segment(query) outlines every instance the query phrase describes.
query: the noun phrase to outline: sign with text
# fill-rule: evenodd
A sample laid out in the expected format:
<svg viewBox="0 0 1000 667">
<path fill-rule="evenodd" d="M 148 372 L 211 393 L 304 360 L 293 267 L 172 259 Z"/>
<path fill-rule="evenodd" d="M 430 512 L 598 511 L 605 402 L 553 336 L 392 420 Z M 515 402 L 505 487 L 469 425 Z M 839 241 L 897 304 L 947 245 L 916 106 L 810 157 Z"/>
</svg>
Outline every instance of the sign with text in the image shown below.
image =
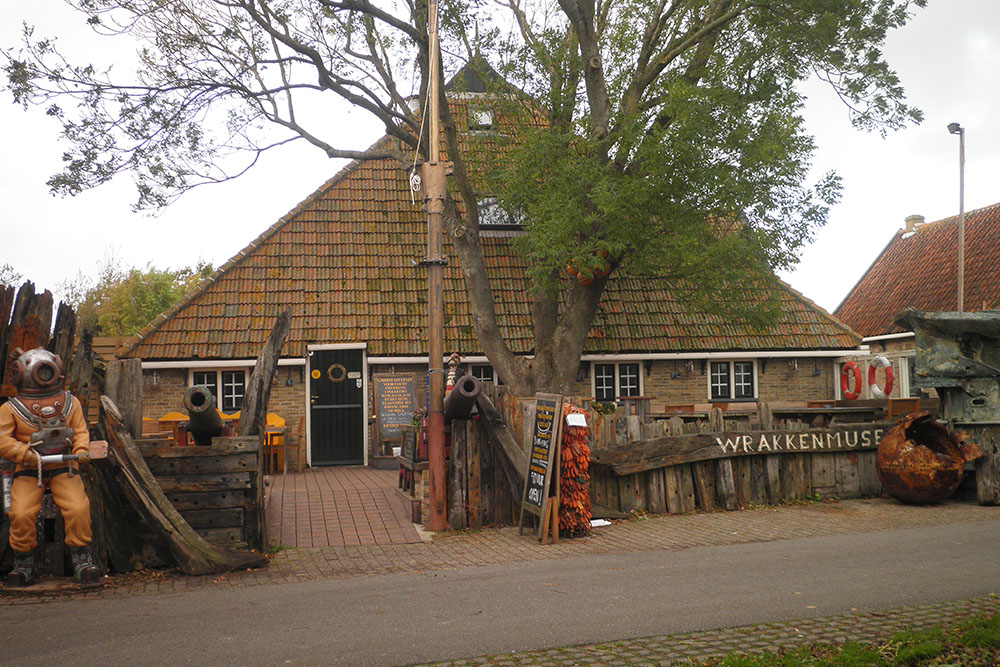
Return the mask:
<svg viewBox="0 0 1000 667">
<path fill-rule="evenodd" d="M 402 426 L 411 424 L 416 406 L 416 402 L 414 394 L 414 379 L 412 375 L 389 374 L 377 374 L 373 376 L 374 385 L 377 431 L 379 441 L 398 440 Z"/>
<path fill-rule="evenodd" d="M 544 504 L 548 497 L 552 474 L 553 461 L 558 451 L 558 443 L 557 439 L 562 409 L 562 396 L 547 394 L 538 394 L 536 398 L 535 416 L 533 421 L 532 434 L 528 459 L 528 467 L 522 503 L 522 510 L 541 515 Z"/>
</svg>

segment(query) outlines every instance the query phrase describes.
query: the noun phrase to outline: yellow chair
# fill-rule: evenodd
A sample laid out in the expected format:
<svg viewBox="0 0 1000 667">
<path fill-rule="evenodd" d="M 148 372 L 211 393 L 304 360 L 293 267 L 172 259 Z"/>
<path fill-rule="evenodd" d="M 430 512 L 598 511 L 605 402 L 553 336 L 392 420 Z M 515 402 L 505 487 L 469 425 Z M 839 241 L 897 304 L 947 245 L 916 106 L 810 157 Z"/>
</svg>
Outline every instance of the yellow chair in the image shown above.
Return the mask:
<svg viewBox="0 0 1000 667">
<path fill-rule="evenodd" d="M 283 472 L 287 472 L 287 463 L 285 459 L 285 441 L 285 419 L 274 413 L 268 413 L 266 417 L 264 434 L 265 460 L 265 472 L 272 473 L 278 468 L 282 468 Z"/>
</svg>

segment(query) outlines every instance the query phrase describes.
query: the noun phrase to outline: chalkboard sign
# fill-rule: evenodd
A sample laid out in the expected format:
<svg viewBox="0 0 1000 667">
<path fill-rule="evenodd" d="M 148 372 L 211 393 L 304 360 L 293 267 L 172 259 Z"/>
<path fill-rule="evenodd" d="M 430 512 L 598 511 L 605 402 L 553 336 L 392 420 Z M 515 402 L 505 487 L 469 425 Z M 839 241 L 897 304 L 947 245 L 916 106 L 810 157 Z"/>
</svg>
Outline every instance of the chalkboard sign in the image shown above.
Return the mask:
<svg viewBox="0 0 1000 667">
<path fill-rule="evenodd" d="M 549 499 L 553 468 L 553 463 L 558 451 L 558 439 L 562 408 L 562 396 L 550 394 L 537 394 L 528 461 L 528 467 L 522 503 L 519 531 L 523 526 L 523 516 L 525 511 L 541 516 Z"/>
<path fill-rule="evenodd" d="M 377 374 L 373 376 L 374 385 L 377 431 L 379 441 L 398 441 L 402 426 L 411 424 L 416 406 L 414 394 L 414 380 L 413 375 Z"/>
</svg>

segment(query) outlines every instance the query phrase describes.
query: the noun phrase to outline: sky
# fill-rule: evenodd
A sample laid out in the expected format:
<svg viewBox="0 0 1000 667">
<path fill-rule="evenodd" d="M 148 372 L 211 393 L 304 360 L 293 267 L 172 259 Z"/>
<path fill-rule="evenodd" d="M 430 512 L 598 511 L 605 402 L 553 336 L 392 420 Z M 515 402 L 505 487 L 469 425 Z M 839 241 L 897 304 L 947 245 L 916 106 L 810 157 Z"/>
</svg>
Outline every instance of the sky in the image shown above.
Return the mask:
<svg viewBox="0 0 1000 667">
<path fill-rule="evenodd" d="M 911 213 L 932 221 L 959 214 L 959 138 L 946 130 L 949 123 L 960 122 L 966 133 L 965 211 L 1000 202 L 1000 0 L 933 0 L 902 29 L 891 34 L 886 46 L 887 61 L 898 72 L 910 103 L 924 111 L 924 122 L 885 137 L 854 130 L 842 103 L 820 83 L 808 83 L 807 129 L 816 137 L 815 177 L 834 169 L 843 178 L 844 194 L 813 244 L 804 250 L 798 267 L 780 275 L 789 285 L 832 313 Z M 72 198 L 53 197 L 44 182 L 61 168 L 58 126 L 38 108 L 23 109 L 12 103 L 9 93 L 0 93 L 0 265 L 10 264 L 40 289 L 51 289 L 59 298 L 59 285 L 81 274 L 96 276 L 97 268 L 110 257 L 127 267 L 182 268 L 204 260 L 220 266 L 344 166 L 301 141 L 271 153 L 246 175 L 228 183 L 197 188 L 157 215 L 131 212 L 135 189 L 127 176 Z M 0 28 L 0 45 L 15 45 L 22 20 L 37 26 L 38 35 L 57 35 L 68 50 L 107 49 L 106 43 L 90 37 L 81 17 L 56 0 L 38 0 L 9 9 Z M 350 148 L 364 148 L 379 137 L 379 128 L 356 112 L 337 118 Z"/>
</svg>

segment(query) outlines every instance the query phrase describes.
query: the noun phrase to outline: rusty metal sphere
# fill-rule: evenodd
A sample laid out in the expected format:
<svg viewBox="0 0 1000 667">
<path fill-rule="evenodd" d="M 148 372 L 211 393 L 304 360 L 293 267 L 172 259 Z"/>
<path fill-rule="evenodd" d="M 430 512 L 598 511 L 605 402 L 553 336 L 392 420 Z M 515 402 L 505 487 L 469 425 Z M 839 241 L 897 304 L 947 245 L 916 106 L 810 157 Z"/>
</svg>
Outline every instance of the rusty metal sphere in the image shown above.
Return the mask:
<svg viewBox="0 0 1000 667">
<path fill-rule="evenodd" d="M 960 447 L 961 439 L 951 434 L 926 411 L 907 415 L 886 432 L 878 447 L 876 458 L 877 473 L 887 492 L 904 503 L 921 504 L 931 504 L 940 502 L 950 496 L 960 485 L 968 452 L 967 448 L 974 445 Z"/>
</svg>

